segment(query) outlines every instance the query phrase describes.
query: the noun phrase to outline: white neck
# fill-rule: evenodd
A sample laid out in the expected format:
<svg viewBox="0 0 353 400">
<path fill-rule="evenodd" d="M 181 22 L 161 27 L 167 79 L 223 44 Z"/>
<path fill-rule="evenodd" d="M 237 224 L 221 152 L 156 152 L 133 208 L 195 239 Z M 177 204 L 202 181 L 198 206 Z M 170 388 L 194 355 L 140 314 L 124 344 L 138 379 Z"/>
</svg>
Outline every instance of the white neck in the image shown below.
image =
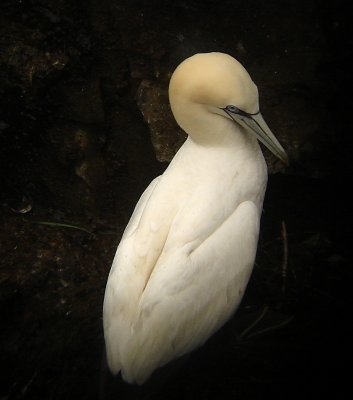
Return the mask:
<svg viewBox="0 0 353 400">
<path fill-rule="evenodd" d="M 235 122 L 227 118 L 217 114 L 206 112 L 198 118 L 190 121 L 184 129 L 189 136 L 189 139 L 197 145 L 211 149 L 212 148 L 216 149 L 221 147 L 228 149 L 232 152 L 238 152 L 237 150 L 254 152 L 254 156 L 259 150 L 259 146 L 256 138 Z"/>
<path fill-rule="evenodd" d="M 202 146 L 208 147 L 231 146 L 244 145 L 243 141 L 249 142 L 249 134 L 233 121 L 222 115 L 222 111 L 205 105 L 181 100 L 173 104 L 171 103 L 173 113 L 178 124 L 189 136 L 192 141 Z"/>
</svg>

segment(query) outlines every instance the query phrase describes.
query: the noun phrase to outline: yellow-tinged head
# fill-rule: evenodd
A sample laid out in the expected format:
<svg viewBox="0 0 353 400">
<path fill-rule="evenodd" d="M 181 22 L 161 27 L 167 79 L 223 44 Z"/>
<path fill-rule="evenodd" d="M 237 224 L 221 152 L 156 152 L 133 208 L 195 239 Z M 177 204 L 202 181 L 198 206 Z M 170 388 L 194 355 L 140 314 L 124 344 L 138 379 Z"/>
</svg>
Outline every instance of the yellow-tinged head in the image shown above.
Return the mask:
<svg viewBox="0 0 353 400">
<path fill-rule="evenodd" d="M 211 53 L 203 53 L 197 54 L 185 60 L 176 68 L 171 79 L 169 89 L 169 94 L 171 106 L 182 99 L 197 103 L 212 105 L 218 108 L 223 108 L 230 104 L 236 105 L 243 110 L 249 112 L 253 113 L 258 111 L 258 91 L 249 74 L 239 62 L 229 55 L 216 52 Z"/>
<path fill-rule="evenodd" d="M 197 54 L 185 60 L 177 67 L 172 76 L 169 87 L 169 98 L 172 111 L 177 122 L 188 134 L 208 129 L 212 124 L 217 125 L 217 120 L 214 116 L 231 119 L 254 135 L 278 157 L 288 165 L 288 157 L 280 144 L 267 126 L 260 113 L 257 87 L 244 67 L 232 57 L 223 53 L 213 52 Z"/>
</svg>

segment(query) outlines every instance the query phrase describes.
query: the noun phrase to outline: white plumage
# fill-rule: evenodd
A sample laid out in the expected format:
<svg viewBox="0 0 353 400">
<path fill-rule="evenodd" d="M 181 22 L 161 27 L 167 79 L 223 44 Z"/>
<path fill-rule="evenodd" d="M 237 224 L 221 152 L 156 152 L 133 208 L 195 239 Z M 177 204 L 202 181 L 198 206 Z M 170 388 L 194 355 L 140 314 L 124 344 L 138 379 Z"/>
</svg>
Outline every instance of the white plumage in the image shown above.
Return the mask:
<svg viewBox="0 0 353 400">
<path fill-rule="evenodd" d="M 257 138 L 286 163 L 288 157 L 265 123 L 259 112 L 257 88 L 246 71 L 234 58 L 219 52 L 194 55 L 183 62 L 173 74 L 169 89 L 170 102 L 176 121 L 190 135 L 164 173 L 152 181 L 141 197 L 119 244 L 108 279 L 105 295 L 103 317 L 108 365 L 115 375 L 120 371 L 127 382 L 141 384 L 147 380 L 154 370 L 200 346 L 231 317 L 241 300 L 251 273 L 256 253 L 263 199 L 267 180 L 267 169 Z"/>
</svg>

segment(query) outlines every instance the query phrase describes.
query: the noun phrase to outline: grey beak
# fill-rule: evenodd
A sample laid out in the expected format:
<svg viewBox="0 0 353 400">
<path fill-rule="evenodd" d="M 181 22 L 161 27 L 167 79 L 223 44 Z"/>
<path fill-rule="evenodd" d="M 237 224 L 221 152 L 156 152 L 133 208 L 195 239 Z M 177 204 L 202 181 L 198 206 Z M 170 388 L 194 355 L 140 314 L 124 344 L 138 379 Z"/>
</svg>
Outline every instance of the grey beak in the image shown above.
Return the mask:
<svg viewBox="0 0 353 400">
<path fill-rule="evenodd" d="M 253 114 L 249 114 L 237 109 L 237 112 L 233 112 L 226 108 L 224 110 L 234 121 L 238 123 L 255 136 L 261 142 L 276 156 L 286 165 L 289 166 L 289 160 L 288 156 L 285 151 L 268 126 L 262 116 L 260 112 Z"/>
</svg>

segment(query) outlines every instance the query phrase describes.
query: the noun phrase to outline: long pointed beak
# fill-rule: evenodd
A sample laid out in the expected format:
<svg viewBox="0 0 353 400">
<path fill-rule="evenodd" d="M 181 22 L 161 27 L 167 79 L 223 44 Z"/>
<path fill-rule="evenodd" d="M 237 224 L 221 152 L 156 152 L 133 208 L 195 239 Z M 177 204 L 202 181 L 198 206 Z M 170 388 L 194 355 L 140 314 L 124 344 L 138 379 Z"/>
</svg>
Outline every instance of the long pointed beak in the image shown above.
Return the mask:
<svg viewBox="0 0 353 400">
<path fill-rule="evenodd" d="M 228 115 L 232 117 L 233 120 L 237 122 L 245 128 L 251 133 L 255 135 L 258 140 L 262 142 L 265 146 L 287 166 L 289 165 L 289 160 L 288 156 L 285 151 L 268 126 L 262 116 L 260 112 L 255 114 L 250 114 L 242 113 L 240 114 L 227 112 Z"/>
</svg>

